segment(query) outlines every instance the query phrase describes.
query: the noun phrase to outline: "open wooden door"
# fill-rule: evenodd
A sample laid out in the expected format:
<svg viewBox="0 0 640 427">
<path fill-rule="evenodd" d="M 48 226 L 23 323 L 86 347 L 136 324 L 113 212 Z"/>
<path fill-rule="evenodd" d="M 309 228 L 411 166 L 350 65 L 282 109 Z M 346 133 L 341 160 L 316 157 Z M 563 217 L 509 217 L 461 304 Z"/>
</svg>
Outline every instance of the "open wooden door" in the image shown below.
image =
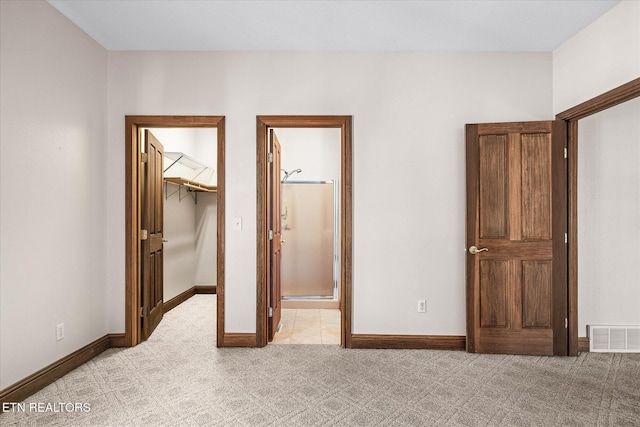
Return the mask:
<svg viewBox="0 0 640 427">
<path fill-rule="evenodd" d="M 278 327 L 281 316 L 281 223 L 281 183 L 280 179 L 281 161 L 281 147 L 273 129 L 269 129 L 269 162 L 267 174 L 267 206 L 269 249 L 269 261 L 267 265 L 268 297 L 268 340 L 272 341 Z"/>
<path fill-rule="evenodd" d="M 163 312 L 163 199 L 162 195 L 163 187 L 163 158 L 164 150 L 162 145 L 149 130 L 145 130 L 145 146 L 146 162 L 143 167 L 141 183 L 141 221 L 142 227 L 141 254 L 141 291 L 140 300 L 142 305 L 141 310 L 141 340 L 146 340 L 157 326 L 162 318 Z"/>
<path fill-rule="evenodd" d="M 567 304 L 567 256 L 566 235 L 567 229 L 566 126 L 564 121 L 537 122 L 485 124 L 466 125 L 467 177 L 467 252 L 466 256 L 467 294 L 467 348 L 468 352 L 546 355 L 568 355 Z"/>
</svg>

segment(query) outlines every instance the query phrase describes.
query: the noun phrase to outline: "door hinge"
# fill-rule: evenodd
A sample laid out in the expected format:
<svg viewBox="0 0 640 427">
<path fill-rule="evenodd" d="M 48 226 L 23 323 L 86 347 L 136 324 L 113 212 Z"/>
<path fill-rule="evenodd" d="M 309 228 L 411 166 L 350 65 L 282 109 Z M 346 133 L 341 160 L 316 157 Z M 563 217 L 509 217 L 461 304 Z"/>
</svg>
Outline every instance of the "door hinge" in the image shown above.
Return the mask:
<svg viewBox="0 0 640 427">
<path fill-rule="evenodd" d="M 273 317 L 273 307 L 269 307 L 268 313 L 268 317 L 271 318 Z"/>
<path fill-rule="evenodd" d="M 568 157 L 568 152 L 567 148 L 564 148 L 564 158 L 567 159 Z"/>
<path fill-rule="evenodd" d="M 268 154 L 268 163 L 273 163 L 273 154 L 274 153 L 270 152 Z"/>
<path fill-rule="evenodd" d="M 568 318 L 565 317 L 564 321 L 565 329 L 569 328 L 568 327 Z"/>
<path fill-rule="evenodd" d="M 269 240 L 273 240 L 273 230 L 269 230 L 268 233 L 268 238 Z"/>
<path fill-rule="evenodd" d="M 567 244 L 568 242 L 568 237 L 567 233 L 564 233 L 564 243 Z"/>
<path fill-rule="evenodd" d="M 140 229 L 140 240 L 147 240 L 148 238 L 148 231 L 146 229 L 142 229 L 141 231 Z"/>
<path fill-rule="evenodd" d="M 148 153 L 141 153 L 141 158 L 140 156 L 141 163 L 147 163 L 148 161 Z"/>
<path fill-rule="evenodd" d="M 140 317 L 147 317 L 148 315 L 148 308 L 146 307 L 141 307 L 140 312 Z"/>
</svg>

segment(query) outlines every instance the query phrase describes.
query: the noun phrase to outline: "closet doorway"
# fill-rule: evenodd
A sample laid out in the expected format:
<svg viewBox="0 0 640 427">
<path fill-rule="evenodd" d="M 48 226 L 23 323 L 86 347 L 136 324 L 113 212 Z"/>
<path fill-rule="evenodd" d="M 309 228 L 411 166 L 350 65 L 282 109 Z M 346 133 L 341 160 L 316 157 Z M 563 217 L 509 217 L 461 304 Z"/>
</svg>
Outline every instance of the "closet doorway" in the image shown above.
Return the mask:
<svg viewBox="0 0 640 427">
<path fill-rule="evenodd" d="M 151 128 L 147 130 L 164 146 L 164 161 L 161 194 L 161 201 L 164 206 L 163 237 L 164 280 L 163 295 L 165 313 L 196 293 L 215 293 L 216 279 L 216 263 L 211 261 L 216 260 L 217 174 L 217 128 Z"/>
<path fill-rule="evenodd" d="M 167 146 L 162 157 L 164 163 L 160 172 L 161 198 L 156 203 L 160 209 L 169 208 L 168 216 L 163 219 L 159 238 L 163 241 L 161 250 L 165 265 L 155 269 L 155 277 L 163 276 L 165 280 L 161 290 L 156 290 L 155 295 L 165 293 L 158 306 L 166 312 L 195 293 L 218 293 L 218 345 L 222 338 L 219 330 L 224 331 L 221 306 L 224 280 L 224 117 L 216 116 L 127 116 L 125 120 L 126 186 L 126 236 L 125 339 L 123 345 L 133 347 L 145 339 L 145 320 L 148 309 L 145 305 L 147 298 L 146 277 L 153 277 L 154 272 L 147 272 L 148 264 L 155 265 L 145 259 L 144 245 L 147 240 L 145 216 L 146 182 L 148 174 L 145 165 L 149 160 L 144 148 L 145 135 L 153 134 Z M 173 252 L 173 257 L 182 255 L 189 257 L 191 262 L 175 259 L 167 259 Z M 185 265 L 193 267 L 187 276 L 178 270 Z M 180 247 L 186 237 L 189 248 L 187 255 Z M 179 283 L 185 276 L 193 278 L 193 284 Z M 181 231 L 181 217 L 184 223 Z M 183 226 L 191 226 L 189 231 Z"/>
<path fill-rule="evenodd" d="M 340 329 L 335 328 L 335 343 L 347 348 L 351 346 L 352 193 L 351 116 L 258 116 L 257 121 L 257 195 L 258 228 L 257 293 L 257 346 L 264 346 L 273 339 L 279 324 L 291 328 L 292 316 L 281 316 L 283 310 L 299 310 L 301 317 L 316 316 L 308 308 L 319 312 L 316 321 L 320 324 L 322 314 L 327 316 L 327 324 L 332 321 L 332 314 L 321 310 L 340 310 L 335 322 L 340 324 Z M 331 328 L 324 327 L 322 337 L 331 333 Z M 304 231 L 304 236 L 296 235 Z M 311 254 L 312 260 L 305 251 Z"/>
</svg>

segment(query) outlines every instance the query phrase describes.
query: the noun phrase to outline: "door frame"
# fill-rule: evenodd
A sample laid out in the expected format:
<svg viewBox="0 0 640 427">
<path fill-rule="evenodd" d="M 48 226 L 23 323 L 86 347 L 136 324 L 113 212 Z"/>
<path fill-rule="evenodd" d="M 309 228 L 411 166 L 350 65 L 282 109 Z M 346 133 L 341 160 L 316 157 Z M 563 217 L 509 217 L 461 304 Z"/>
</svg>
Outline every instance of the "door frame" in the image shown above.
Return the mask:
<svg viewBox="0 0 640 427">
<path fill-rule="evenodd" d="M 590 99 L 569 109 L 557 114 L 556 119 L 567 121 L 567 140 L 568 168 L 567 173 L 568 187 L 568 287 L 569 331 L 569 356 L 577 356 L 579 351 L 587 351 L 589 349 L 579 348 L 578 325 L 578 215 L 577 189 L 578 185 L 578 124 L 579 120 L 640 96 L 640 77 L 639 77 L 600 95 Z"/>
<path fill-rule="evenodd" d="M 216 285 L 217 301 L 217 343 L 219 347 L 224 337 L 224 268 L 225 214 L 225 116 L 125 116 L 125 330 L 123 346 L 134 346 L 140 343 L 139 324 L 134 320 L 140 318 L 140 269 L 141 265 L 140 240 L 141 208 L 140 193 L 140 129 L 145 128 L 217 128 L 217 134 L 217 281 Z"/>
<path fill-rule="evenodd" d="M 256 176 L 257 186 L 257 252 L 256 325 L 256 347 L 263 347 L 267 345 L 268 339 L 267 267 L 269 247 L 267 213 L 267 174 L 268 128 L 337 128 L 341 129 L 340 227 L 341 284 L 340 288 L 341 332 L 341 347 L 352 348 L 352 234 L 353 230 L 352 195 L 352 116 L 257 116 L 257 152 L 256 156 L 257 172 Z"/>
</svg>

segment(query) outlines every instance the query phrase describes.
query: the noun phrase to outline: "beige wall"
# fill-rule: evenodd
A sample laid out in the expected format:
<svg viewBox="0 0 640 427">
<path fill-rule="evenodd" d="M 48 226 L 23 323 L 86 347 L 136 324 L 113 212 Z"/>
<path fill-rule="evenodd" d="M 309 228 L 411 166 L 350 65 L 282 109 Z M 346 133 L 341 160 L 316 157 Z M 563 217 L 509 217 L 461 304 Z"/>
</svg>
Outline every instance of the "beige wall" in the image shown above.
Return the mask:
<svg viewBox="0 0 640 427">
<path fill-rule="evenodd" d="M 256 271 L 256 210 L 255 115 L 302 114 L 342 114 L 354 116 L 354 333 L 465 335 L 464 264 L 465 167 L 464 162 L 464 123 L 478 122 L 551 119 L 551 53 L 333 53 L 287 52 L 109 52 L 109 148 L 107 169 L 123 171 L 123 126 L 125 114 L 203 114 L 226 115 L 226 264 L 225 311 L 227 332 L 255 332 Z M 109 279 L 110 331 L 124 330 L 124 252 L 123 231 L 124 176 L 114 176 L 108 184 L 109 234 L 114 236 L 108 247 L 110 271 Z M 240 232 L 231 230 L 233 217 L 242 217 L 244 228 Z M 417 299 L 427 299 L 427 314 L 417 313 Z"/>
<path fill-rule="evenodd" d="M 341 129 L 329 128 L 318 128 L 314 129 L 302 128 L 281 128 L 275 130 L 282 148 L 282 169 L 290 172 L 301 167 L 302 172 L 291 175 L 288 180 L 318 181 L 339 180 L 341 172 L 340 164 L 341 152 Z"/>
<path fill-rule="evenodd" d="M 640 325 L 640 213 L 640 97 L 579 121 L 578 182 L 578 279 L 579 283 L 578 302 L 579 336 L 586 336 L 588 324 Z"/>
<path fill-rule="evenodd" d="M 110 332 L 108 325 L 106 243 L 106 214 L 123 216 L 123 211 L 109 212 L 106 206 L 105 183 L 112 172 L 106 169 L 107 52 L 47 3 L 31 1 L 0 1 L 0 196 L 0 390 Z M 55 325 L 64 322 L 66 338 L 56 343 Z"/>
<path fill-rule="evenodd" d="M 640 237 L 640 104 L 637 99 L 579 121 L 578 164 L 578 304 L 579 336 L 586 336 L 588 324 L 640 324 L 640 251 L 638 244 Z M 623 1 L 595 22 L 553 52 L 554 86 L 554 113 L 560 112 L 640 76 L 640 1 Z"/>
<path fill-rule="evenodd" d="M 554 113 L 558 113 L 634 79 L 640 77 L 640 1 L 632 0 L 624 0 L 599 19 L 553 51 L 553 101 Z"/>
</svg>

